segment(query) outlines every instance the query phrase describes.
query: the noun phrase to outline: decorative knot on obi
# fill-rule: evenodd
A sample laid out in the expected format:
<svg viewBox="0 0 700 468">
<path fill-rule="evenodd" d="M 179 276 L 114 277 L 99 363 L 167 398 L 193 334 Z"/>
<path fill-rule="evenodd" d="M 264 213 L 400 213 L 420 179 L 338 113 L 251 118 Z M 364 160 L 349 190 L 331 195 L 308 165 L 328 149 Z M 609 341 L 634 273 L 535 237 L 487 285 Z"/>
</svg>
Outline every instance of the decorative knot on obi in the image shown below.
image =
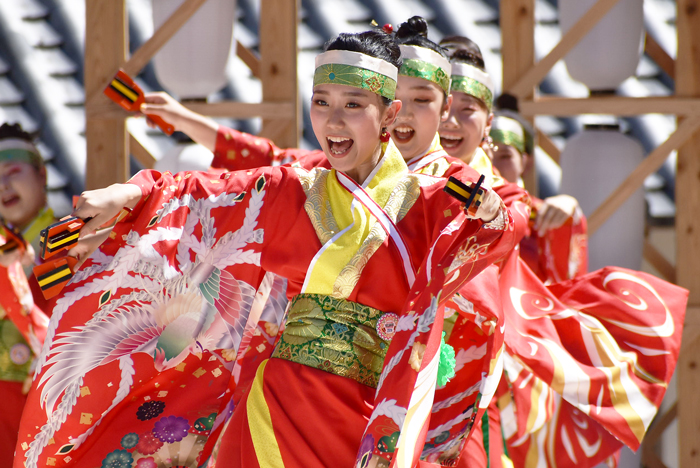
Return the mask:
<svg viewBox="0 0 700 468">
<path fill-rule="evenodd" d="M 353 302 L 325 295 L 313 294 L 301 294 L 293 297 L 287 317 L 285 328 L 271 357 L 284 359 L 355 380 L 362 384 L 376 388 L 383 366 L 384 358 L 398 321 L 398 315 L 385 312 Z"/>
</svg>

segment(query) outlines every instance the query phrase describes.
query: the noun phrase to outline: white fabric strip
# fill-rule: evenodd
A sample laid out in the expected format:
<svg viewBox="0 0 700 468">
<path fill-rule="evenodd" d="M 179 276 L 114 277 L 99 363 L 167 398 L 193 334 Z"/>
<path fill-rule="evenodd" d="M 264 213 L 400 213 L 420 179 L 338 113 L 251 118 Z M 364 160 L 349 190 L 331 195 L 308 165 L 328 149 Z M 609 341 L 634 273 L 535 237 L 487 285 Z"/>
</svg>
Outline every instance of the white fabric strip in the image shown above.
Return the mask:
<svg viewBox="0 0 700 468">
<path fill-rule="evenodd" d="M 415 158 L 408 163 L 408 167 L 409 171 L 414 172 L 421 169 L 426 166 L 430 164 L 436 160 L 443 157 L 447 157 L 449 155 L 443 150 L 437 150 L 428 155 L 420 157 Z"/>
<path fill-rule="evenodd" d="M 384 75 L 396 81 L 398 76 L 398 69 L 393 65 L 387 61 L 357 52 L 342 50 L 331 50 L 316 56 L 315 63 L 315 68 L 328 64 L 339 64 L 355 66 Z"/>
<path fill-rule="evenodd" d="M 471 65 L 459 62 L 452 62 L 452 76 L 462 76 L 473 79 L 484 85 L 494 94 L 494 85 L 492 80 L 487 73 Z"/>
<path fill-rule="evenodd" d="M 511 132 L 521 137 L 525 142 L 525 137 L 523 128 L 521 124 L 516 120 L 506 116 L 500 115 L 496 115 L 493 121 L 492 125 L 492 129 Z"/>
<path fill-rule="evenodd" d="M 414 59 L 426 62 L 440 68 L 449 76 L 452 74 L 452 65 L 446 58 L 434 51 L 424 47 L 409 45 L 400 45 L 401 55 L 402 59 Z"/>
<path fill-rule="evenodd" d="M 409 287 L 415 282 L 415 274 L 412 265 L 411 258 L 405 243 L 396 226 L 383 209 L 357 184 L 351 179 L 337 171 L 337 177 L 342 186 L 348 190 L 355 198 L 367 208 L 393 240 L 400 253 Z"/>
<path fill-rule="evenodd" d="M 28 151 L 39 154 L 39 153 L 35 145 L 25 140 L 16 138 L 12 138 L 8 139 L 0 140 L 0 151 L 11 149 L 20 149 Z"/>
</svg>

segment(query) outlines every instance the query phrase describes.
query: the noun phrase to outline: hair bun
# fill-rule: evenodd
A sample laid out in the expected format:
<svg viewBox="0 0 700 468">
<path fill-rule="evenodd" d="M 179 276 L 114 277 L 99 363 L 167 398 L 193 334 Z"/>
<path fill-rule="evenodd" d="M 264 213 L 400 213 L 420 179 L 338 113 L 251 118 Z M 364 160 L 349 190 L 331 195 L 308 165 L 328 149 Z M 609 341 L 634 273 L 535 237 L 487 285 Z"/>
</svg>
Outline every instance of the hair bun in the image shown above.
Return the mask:
<svg viewBox="0 0 700 468">
<path fill-rule="evenodd" d="M 419 36 L 427 38 L 428 32 L 428 25 L 425 19 L 419 16 L 413 16 L 407 21 L 401 24 L 396 32 L 396 35 L 398 39 L 409 38 Z"/>
<path fill-rule="evenodd" d="M 452 53 L 451 58 L 457 61 L 473 65 L 482 70 L 485 70 L 485 64 L 482 56 L 471 51 L 463 49 L 457 49 Z"/>
</svg>

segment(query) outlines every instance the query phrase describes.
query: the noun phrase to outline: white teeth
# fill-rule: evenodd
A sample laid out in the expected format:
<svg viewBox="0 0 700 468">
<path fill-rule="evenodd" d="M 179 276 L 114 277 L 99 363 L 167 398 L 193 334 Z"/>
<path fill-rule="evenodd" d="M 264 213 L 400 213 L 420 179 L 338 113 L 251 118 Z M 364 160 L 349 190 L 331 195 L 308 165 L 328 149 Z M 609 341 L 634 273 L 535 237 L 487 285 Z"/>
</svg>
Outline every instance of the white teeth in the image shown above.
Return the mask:
<svg viewBox="0 0 700 468">
<path fill-rule="evenodd" d="M 341 137 L 333 137 L 329 136 L 328 139 L 329 140 L 336 143 L 341 143 L 350 140 L 349 138 Z"/>
<path fill-rule="evenodd" d="M 403 126 L 401 127 L 394 128 L 396 132 L 404 133 L 408 133 L 413 131 L 414 130 L 410 127 Z"/>
<path fill-rule="evenodd" d="M 458 141 L 463 139 L 460 137 L 444 135 L 441 135 L 441 138 L 448 140 L 454 141 Z"/>
</svg>

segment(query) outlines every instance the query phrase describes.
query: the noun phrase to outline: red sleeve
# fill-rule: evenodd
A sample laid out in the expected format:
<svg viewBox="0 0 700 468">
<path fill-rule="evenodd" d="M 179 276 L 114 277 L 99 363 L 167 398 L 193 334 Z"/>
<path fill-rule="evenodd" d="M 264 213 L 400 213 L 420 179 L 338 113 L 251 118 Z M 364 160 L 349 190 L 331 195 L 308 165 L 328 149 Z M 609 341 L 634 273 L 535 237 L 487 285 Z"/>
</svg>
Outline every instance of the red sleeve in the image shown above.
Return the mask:
<svg viewBox="0 0 700 468">
<path fill-rule="evenodd" d="M 549 230 L 544 236 L 540 236 L 535 230 L 531 230 L 530 235 L 521 242 L 521 257 L 544 283 L 553 282 L 557 283 L 569 279 L 575 278 L 587 272 L 587 222 L 585 216 L 579 211 L 576 216 L 568 220 L 561 227 Z"/>
<path fill-rule="evenodd" d="M 276 163 L 291 161 L 297 161 L 312 151 L 297 149 L 280 149 L 269 139 L 258 137 L 229 128 L 220 125 L 217 131 L 216 144 L 214 152 L 214 158 L 211 164 L 212 168 L 226 169 L 230 171 L 270 166 Z"/>
</svg>

